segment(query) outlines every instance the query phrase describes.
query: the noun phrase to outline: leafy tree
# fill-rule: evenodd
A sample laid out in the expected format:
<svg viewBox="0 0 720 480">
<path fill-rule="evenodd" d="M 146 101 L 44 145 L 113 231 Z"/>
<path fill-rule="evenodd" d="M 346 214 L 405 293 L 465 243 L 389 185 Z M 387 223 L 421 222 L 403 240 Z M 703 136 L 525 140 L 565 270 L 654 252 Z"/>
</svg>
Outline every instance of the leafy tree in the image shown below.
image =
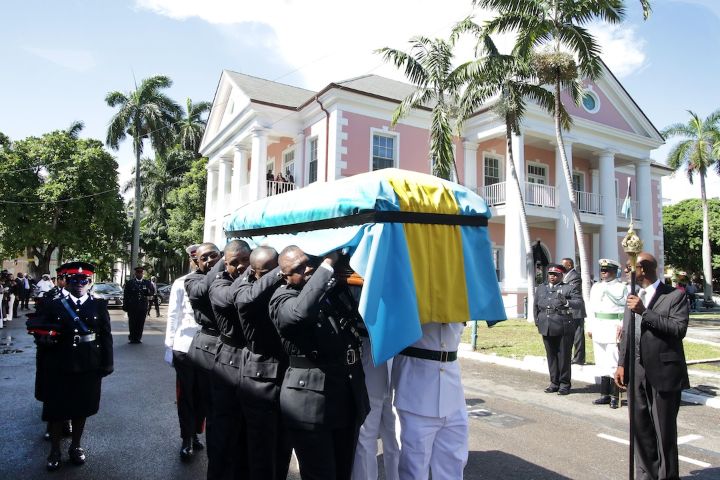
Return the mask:
<svg viewBox="0 0 720 480">
<path fill-rule="evenodd" d="M 118 149 L 120 142 L 129 136 L 133 139 L 133 150 L 136 158 L 135 171 L 135 185 L 140 187 L 140 160 L 143 150 L 143 139 L 148 139 L 155 150 L 160 154 L 164 153 L 172 143 L 175 130 L 175 123 L 182 113 L 180 107 L 160 90 L 171 87 L 172 82 L 168 76 L 157 75 L 144 79 L 135 90 L 127 93 L 112 91 L 107 94 L 105 101 L 111 107 L 118 107 L 118 110 L 112 118 L 108 127 L 106 142 L 112 149 Z M 133 238 L 131 250 L 131 265 L 137 265 L 139 250 L 141 199 L 141 189 L 136 187 L 133 226 Z"/>
<path fill-rule="evenodd" d="M 0 151 L 0 191 L 13 193 L 0 200 L 0 250 L 17 255 L 29 251 L 36 258 L 37 272 L 47 273 L 52 255 L 57 249 L 60 258 L 84 258 L 100 264 L 101 268 L 111 268 L 125 232 L 124 224 L 123 203 L 118 192 L 117 163 L 98 140 L 76 138 L 83 126 L 78 121 L 67 130 L 61 130 L 7 144 Z"/>
<path fill-rule="evenodd" d="M 433 174 L 441 178 L 451 179 L 455 164 L 452 121 L 459 104 L 460 92 L 465 80 L 466 63 L 454 68 L 452 64 L 454 57 L 453 50 L 454 44 L 453 40 L 431 39 L 421 36 L 410 38 L 411 49 L 409 53 L 387 47 L 379 49 L 375 52 L 382 55 L 383 59 L 403 69 L 406 77 L 417 89 L 402 101 L 393 114 L 391 123 L 393 127 L 413 109 L 432 107 L 430 134 L 430 153 L 433 169 Z"/>
<path fill-rule="evenodd" d="M 701 201 L 703 216 L 702 249 L 704 288 L 704 300 L 708 303 L 712 302 L 712 252 L 710 242 L 710 225 L 705 181 L 708 169 L 713 168 L 720 173 L 720 116 L 720 110 L 716 110 L 703 120 L 695 113 L 689 110 L 690 118 L 686 124 L 678 123 L 666 127 L 662 133 L 666 138 L 677 137 L 684 138 L 674 146 L 668 155 L 668 165 L 675 171 L 683 170 L 692 184 L 696 175 L 700 178 Z"/>
<path fill-rule="evenodd" d="M 168 235 L 174 242 L 173 248 L 182 252 L 186 246 L 200 242 L 203 236 L 204 220 L 204 209 L 206 197 L 207 158 L 198 158 L 193 162 L 189 172 L 185 174 L 179 187 L 171 191 L 168 198 L 170 204 L 168 226 Z"/>
<path fill-rule="evenodd" d="M 199 158 L 198 150 L 204 133 L 207 119 L 202 116 L 209 112 L 212 105 L 210 102 L 204 101 L 197 103 L 193 103 L 191 99 L 187 97 L 186 102 L 186 110 L 177 123 L 177 143 L 184 149 L 194 153 L 194 158 Z"/>
<path fill-rule="evenodd" d="M 686 271 L 691 278 L 702 271 L 704 278 L 708 278 L 704 271 L 704 251 L 705 213 L 702 207 L 702 199 L 688 199 L 663 208 L 664 253 L 666 263 L 674 268 Z M 720 253 L 720 199 L 707 199 L 707 215 L 709 226 L 709 242 L 712 250 Z M 717 279 L 720 272 L 720 254 L 715 253 L 712 257 L 712 264 L 713 278 Z"/>
</svg>

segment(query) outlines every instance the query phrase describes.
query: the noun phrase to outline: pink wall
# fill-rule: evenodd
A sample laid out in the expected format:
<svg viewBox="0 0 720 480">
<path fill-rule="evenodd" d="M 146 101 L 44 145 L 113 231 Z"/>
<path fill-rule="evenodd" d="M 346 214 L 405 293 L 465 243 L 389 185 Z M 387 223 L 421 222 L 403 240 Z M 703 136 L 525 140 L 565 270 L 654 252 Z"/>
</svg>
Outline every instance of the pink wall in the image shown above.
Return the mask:
<svg viewBox="0 0 720 480">
<path fill-rule="evenodd" d="M 634 132 L 632 128 L 625 120 L 597 84 L 591 81 L 583 82 L 585 86 L 593 86 L 592 90 L 597 96 L 600 102 L 600 108 L 598 112 L 594 113 L 589 113 L 581 106 L 576 106 L 571 100 L 568 94 L 564 91 L 561 95 L 562 101 L 567 110 L 571 115 L 589 120 L 630 132 Z"/>
<path fill-rule="evenodd" d="M 555 251 L 556 243 L 555 232 L 556 231 L 542 228 L 530 228 L 530 232 L 531 244 L 534 245 L 539 238 L 548 250 L 550 254 L 549 260 L 554 263 L 558 260 L 555 256 Z"/>
<path fill-rule="evenodd" d="M 282 137 L 278 143 L 274 143 L 268 146 L 267 153 L 268 161 L 271 157 L 275 157 L 275 161 L 273 167 L 273 173 L 276 174 L 281 172 L 282 166 L 282 154 L 288 147 L 294 143 L 292 139 L 288 137 Z"/>
<path fill-rule="evenodd" d="M 505 236 L 504 238 L 505 229 L 504 224 L 500 224 L 492 222 L 488 224 L 488 229 L 490 237 L 491 242 L 498 246 L 503 246 L 505 242 Z"/>
<path fill-rule="evenodd" d="M 547 177 L 548 185 L 555 185 L 555 154 L 554 150 L 547 150 L 532 146 L 525 146 L 525 162 L 532 162 L 541 163 L 547 165 Z M 527 172 L 527 168 L 526 166 L 525 172 Z"/>
<path fill-rule="evenodd" d="M 484 186 L 484 169 L 483 152 L 492 152 L 505 158 L 507 149 L 506 146 L 505 137 L 502 138 L 496 138 L 485 141 L 478 144 L 477 157 L 477 176 L 476 185 L 480 186 Z M 504 161 L 501 167 L 504 172 Z"/>
</svg>

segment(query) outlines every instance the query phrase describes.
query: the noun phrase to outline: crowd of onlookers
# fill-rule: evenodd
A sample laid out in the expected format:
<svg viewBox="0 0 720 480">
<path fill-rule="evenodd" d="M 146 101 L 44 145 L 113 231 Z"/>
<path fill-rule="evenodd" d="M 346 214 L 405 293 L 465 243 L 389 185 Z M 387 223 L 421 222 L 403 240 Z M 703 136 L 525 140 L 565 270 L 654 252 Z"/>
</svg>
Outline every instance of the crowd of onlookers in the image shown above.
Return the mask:
<svg viewBox="0 0 720 480">
<path fill-rule="evenodd" d="M 293 175 L 288 171 L 284 176 L 281 172 L 274 175 L 272 171 L 268 171 L 266 175 L 267 187 L 267 191 L 268 195 L 271 195 L 283 193 L 293 190 L 295 181 Z"/>
<path fill-rule="evenodd" d="M 2 320 L 7 321 L 17 318 L 20 310 L 30 310 L 29 303 L 32 297 L 39 297 L 44 293 L 52 289 L 55 284 L 55 279 L 46 274 L 42 275 L 41 280 L 37 281 L 31 278 L 29 274 L 25 274 L 21 272 L 15 274 L 3 269 L 0 273 L 0 328 L 2 328 Z"/>
</svg>

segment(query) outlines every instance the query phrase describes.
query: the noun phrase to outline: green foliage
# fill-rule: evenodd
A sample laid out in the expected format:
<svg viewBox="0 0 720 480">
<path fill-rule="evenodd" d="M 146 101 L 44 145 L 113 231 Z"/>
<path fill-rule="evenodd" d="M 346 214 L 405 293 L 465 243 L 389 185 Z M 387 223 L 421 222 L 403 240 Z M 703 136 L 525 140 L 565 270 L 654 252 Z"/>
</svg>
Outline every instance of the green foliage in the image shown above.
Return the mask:
<svg viewBox="0 0 720 480">
<path fill-rule="evenodd" d="M 168 235 L 172 240 L 175 248 L 184 250 L 185 247 L 194 243 L 198 243 L 202 240 L 204 224 L 204 211 L 206 195 L 207 163 L 207 158 L 199 158 L 194 160 L 190 169 L 183 177 L 181 184 L 168 195 L 169 204 Z"/>
<path fill-rule="evenodd" d="M 63 259 L 81 257 L 111 268 L 113 258 L 105 261 L 106 254 L 117 254 L 125 232 L 123 204 L 118 191 L 117 163 L 98 140 L 76 138 L 82 124 L 75 123 L 70 129 L 51 132 L 39 137 L 31 137 L 8 144 L 0 150 L 0 191 L 5 192 L 0 211 L 0 249 L 8 254 L 20 254 L 29 249 L 36 258 L 37 269 L 47 271 L 51 256 L 58 248 Z"/>
<path fill-rule="evenodd" d="M 702 273 L 702 241 L 703 223 L 701 203 L 701 199 L 690 199 L 681 201 L 676 204 L 663 207 L 664 252 L 666 264 L 680 270 L 686 271 L 689 276 Z M 720 252 L 720 199 L 708 199 L 711 251 Z M 712 258 L 713 277 L 717 278 L 720 274 L 720 255 L 715 254 Z"/>
</svg>

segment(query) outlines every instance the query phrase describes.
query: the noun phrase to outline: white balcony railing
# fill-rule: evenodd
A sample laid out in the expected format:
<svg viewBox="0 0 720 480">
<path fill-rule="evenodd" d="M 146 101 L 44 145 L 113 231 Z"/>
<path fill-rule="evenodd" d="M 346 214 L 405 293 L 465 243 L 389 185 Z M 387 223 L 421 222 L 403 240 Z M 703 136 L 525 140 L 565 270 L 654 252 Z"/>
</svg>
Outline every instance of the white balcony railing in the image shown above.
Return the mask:
<svg viewBox="0 0 720 480">
<path fill-rule="evenodd" d="M 601 194 L 579 191 L 575 190 L 579 212 L 600 215 L 602 214 L 602 209 L 601 204 L 602 198 Z"/>
<path fill-rule="evenodd" d="M 624 198 L 616 198 L 616 210 L 618 218 L 624 218 L 624 215 L 622 211 L 622 206 L 624 202 Z M 631 206 L 632 216 L 633 220 L 638 218 L 638 201 L 631 201 Z"/>
<path fill-rule="evenodd" d="M 489 206 L 501 205 L 506 203 L 506 182 L 500 182 L 491 185 L 487 185 L 479 188 L 478 192 L 486 201 Z"/>
<path fill-rule="evenodd" d="M 267 196 L 270 196 L 287 192 L 295 189 L 295 183 L 276 181 L 267 181 Z"/>
<path fill-rule="evenodd" d="M 557 190 L 554 186 L 550 186 L 541 184 L 526 182 L 525 185 L 525 201 L 526 205 L 537 206 L 551 208 L 556 208 L 558 204 L 557 194 Z"/>
</svg>

